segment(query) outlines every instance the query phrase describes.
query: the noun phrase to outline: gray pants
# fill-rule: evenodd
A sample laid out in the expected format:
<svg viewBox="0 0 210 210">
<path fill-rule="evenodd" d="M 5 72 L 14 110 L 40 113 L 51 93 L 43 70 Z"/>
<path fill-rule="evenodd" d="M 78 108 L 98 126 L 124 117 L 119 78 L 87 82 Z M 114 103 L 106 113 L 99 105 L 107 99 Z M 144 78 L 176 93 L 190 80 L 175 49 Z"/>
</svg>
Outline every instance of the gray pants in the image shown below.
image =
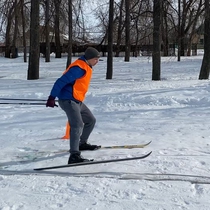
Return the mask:
<svg viewBox="0 0 210 210">
<path fill-rule="evenodd" d="M 94 127 L 96 122 L 95 118 L 91 112 L 85 104 L 81 102 L 77 102 L 70 100 L 59 100 L 58 102 L 61 108 L 62 109 L 63 109 L 67 116 L 69 124 L 70 124 L 70 153 L 73 154 L 77 153 L 80 154 L 79 148 L 79 144 L 87 143 L 89 136 L 91 133 Z"/>
</svg>

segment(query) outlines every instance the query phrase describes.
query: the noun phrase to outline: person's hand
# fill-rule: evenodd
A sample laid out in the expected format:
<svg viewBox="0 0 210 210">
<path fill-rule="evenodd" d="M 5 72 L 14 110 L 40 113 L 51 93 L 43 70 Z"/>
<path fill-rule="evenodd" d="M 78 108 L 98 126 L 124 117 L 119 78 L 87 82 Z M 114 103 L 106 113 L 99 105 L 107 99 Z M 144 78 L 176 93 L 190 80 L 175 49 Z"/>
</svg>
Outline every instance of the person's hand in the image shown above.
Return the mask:
<svg viewBox="0 0 210 210">
<path fill-rule="evenodd" d="M 49 96 L 47 102 L 46 103 L 46 107 L 50 107 L 54 108 L 55 106 L 58 107 L 58 106 L 55 102 L 55 97 L 51 96 Z"/>
</svg>

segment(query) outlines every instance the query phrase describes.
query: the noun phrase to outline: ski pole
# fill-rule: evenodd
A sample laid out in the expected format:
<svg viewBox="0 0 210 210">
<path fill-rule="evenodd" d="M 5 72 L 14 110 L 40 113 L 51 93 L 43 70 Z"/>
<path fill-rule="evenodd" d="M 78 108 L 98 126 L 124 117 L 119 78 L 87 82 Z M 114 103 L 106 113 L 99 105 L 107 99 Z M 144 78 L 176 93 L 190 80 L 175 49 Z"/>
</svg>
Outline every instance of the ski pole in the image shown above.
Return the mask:
<svg viewBox="0 0 210 210">
<path fill-rule="evenodd" d="M 13 102 L 15 103 L 11 102 L 2 102 L 4 103 L 0 102 L 1 105 L 46 105 L 46 103 L 35 103 L 31 102 L 33 103 L 27 102 L 19 102 L 17 103 Z"/>
<path fill-rule="evenodd" d="M 8 100 L 21 101 L 47 101 L 47 99 L 33 99 L 19 98 L 0 98 L 0 100 Z"/>
</svg>

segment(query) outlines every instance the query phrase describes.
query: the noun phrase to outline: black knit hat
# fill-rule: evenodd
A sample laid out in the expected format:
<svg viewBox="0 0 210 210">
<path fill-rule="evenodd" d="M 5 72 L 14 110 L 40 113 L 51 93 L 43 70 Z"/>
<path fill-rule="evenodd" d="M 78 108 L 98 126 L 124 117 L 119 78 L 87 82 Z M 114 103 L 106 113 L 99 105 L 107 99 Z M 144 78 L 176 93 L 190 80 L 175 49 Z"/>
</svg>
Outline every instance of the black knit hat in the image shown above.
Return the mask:
<svg viewBox="0 0 210 210">
<path fill-rule="evenodd" d="M 88 60 L 94 58 L 99 58 L 100 57 L 100 53 L 94 48 L 92 47 L 88 47 L 85 52 L 85 56 L 86 60 Z"/>
</svg>

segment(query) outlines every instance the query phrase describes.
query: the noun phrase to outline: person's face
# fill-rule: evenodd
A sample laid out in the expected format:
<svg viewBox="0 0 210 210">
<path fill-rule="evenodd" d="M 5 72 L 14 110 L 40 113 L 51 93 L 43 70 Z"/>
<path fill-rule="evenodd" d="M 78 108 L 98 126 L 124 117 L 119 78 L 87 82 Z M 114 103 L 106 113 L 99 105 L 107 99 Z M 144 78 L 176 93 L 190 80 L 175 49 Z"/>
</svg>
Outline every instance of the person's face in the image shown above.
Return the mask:
<svg viewBox="0 0 210 210">
<path fill-rule="evenodd" d="M 99 60 L 100 59 L 96 57 L 96 58 L 89 59 L 88 62 L 91 66 L 95 66 L 98 62 Z"/>
</svg>

